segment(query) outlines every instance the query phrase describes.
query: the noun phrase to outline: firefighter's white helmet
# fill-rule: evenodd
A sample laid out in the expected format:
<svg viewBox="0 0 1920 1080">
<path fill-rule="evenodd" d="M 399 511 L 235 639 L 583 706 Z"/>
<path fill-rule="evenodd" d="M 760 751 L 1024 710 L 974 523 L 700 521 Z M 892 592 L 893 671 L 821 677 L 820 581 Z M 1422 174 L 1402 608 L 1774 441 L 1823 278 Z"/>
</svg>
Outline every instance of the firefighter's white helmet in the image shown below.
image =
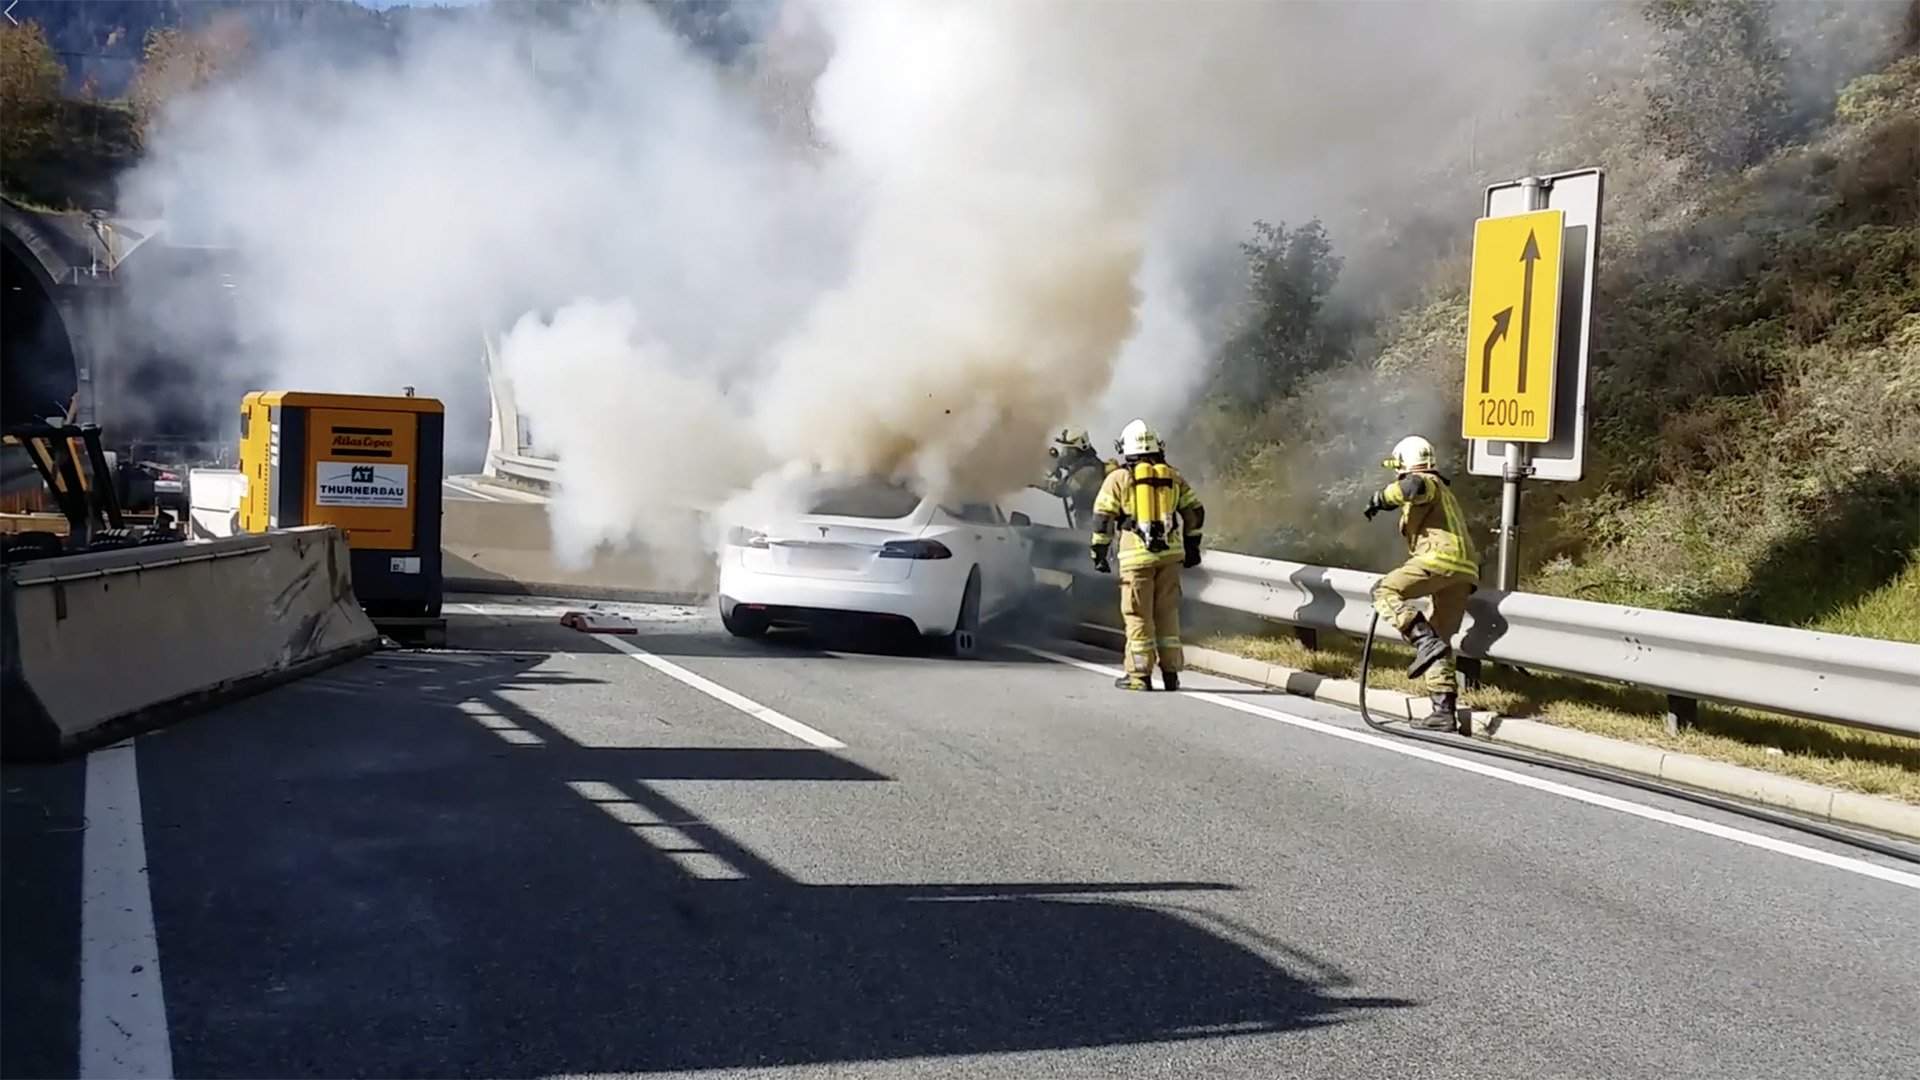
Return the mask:
<svg viewBox="0 0 1920 1080">
<path fill-rule="evenodd" d="M 1142 419 L 1135 418 L 1123 427 L 1118 445 L 1121 455 L 1128 457 L 1133 457 L 1164 452 L 1164 445 L 1158 434 Z"/>
<path fill-rule="evenodd" d="M 1383 464 L 1403 474 L 1412 471 L 1433 468 L 1436 460 L 1435 449 L 1427 439 L 1418 435 L 1409 435 L 1395 444 L 1391 457 Z"/>
</svg>

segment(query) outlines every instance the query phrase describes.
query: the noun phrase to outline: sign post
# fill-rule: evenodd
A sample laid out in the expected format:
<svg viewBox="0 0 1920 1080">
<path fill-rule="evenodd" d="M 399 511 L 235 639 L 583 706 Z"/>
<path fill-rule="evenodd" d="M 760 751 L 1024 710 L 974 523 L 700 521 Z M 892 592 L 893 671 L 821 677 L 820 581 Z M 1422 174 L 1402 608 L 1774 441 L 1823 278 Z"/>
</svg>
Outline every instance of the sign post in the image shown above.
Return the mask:
<svg viewBox="0 0 1920 1080">
<path fill-rule="evenodd" d="M 1519 570 L 1518 523 L 1521 486 L 1525 479 L 1578 480 L 1583 473 L 1588 342 L 1601 187 L 1600 170 L 1590 169 L 1542 177 L 1530 177 L 1488 188 L 1486 215 L 1476 222 L 1461 434 L 1470 441 L 1469 473 L 1502 478 L 1502 499 L 1498 565 L 1498 586 L 1507 592 L 1516 588 Z"/>
</svg>

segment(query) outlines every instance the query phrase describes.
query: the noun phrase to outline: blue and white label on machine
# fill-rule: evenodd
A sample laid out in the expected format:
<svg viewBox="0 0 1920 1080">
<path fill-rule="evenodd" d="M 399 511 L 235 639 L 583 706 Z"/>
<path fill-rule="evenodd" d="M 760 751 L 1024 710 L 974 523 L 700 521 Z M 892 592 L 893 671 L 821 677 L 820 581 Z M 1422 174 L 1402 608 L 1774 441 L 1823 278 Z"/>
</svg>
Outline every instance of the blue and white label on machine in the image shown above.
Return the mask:
<svg viewBox="0 0 1920 1080">
<path fill-rule="evenodd" d="M 379 507 L 404 508 L 408 505 L 408 466 L 401 464 L 380 464 L 322 460 L 316 463 L 315 506 Z"/>
<path fill-rule="evenodd" d="M 418 556 L 390 557 L 389 572 L 399 574 L 421 574 L 422 559 Z"/>
</svg>

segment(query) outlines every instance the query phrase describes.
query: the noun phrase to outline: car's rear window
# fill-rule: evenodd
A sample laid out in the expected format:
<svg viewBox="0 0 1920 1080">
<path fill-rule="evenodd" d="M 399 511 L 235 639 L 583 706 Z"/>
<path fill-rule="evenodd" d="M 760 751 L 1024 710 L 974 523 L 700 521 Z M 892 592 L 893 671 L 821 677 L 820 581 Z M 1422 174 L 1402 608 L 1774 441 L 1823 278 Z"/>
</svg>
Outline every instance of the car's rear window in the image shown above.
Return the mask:
<svg viewBox="0 0 1920 1080">
<path fill-rule="evenodd" d="M 912 514 L 922 501 L 920 496 L 902 485 L 888 482 L 868 482 L 830 488 L 815 495 L 808 512 L 818 515 L 887 519 L 902 518 Z"/>
</svg>

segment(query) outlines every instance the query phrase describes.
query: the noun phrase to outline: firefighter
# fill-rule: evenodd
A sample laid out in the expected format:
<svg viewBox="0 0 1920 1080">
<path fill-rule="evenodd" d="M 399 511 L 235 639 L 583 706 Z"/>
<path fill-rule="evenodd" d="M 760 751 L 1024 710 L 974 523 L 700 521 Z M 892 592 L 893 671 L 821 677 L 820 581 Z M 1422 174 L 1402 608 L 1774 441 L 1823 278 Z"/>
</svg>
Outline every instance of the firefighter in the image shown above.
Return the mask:
<svg viewBox="0 0 1920 1080">
<path fill-rule="evenodd" d="M 1373 494 L 1364 512 L 1369 521 L 1382 510 L 1399 508 L 1400 528 L 1411 555 L 1405 563 L 1380 579 L 1373 592 L 1374 607 L 1414 649 L 1415 656 L 1407 671 L 1411 679 L 1423 675 L 1433 712 L 1415 725 L 1428 730 L 1452 730 L 1456 724 L 1457 690 L 1451 636 L 1459 629 L 1478 576 L 1478 558 L 1462 513 L 1447 480 L 1435 470 L 1435 448 L 1422 436 L 1410 435 L 1398 442 L 1385 466 L 1398 472 L 1397 480 Z M 1429 619 L 1407 603 L 1424 596 L 1431 599 L 1432 613 Z"/>
<path fill-rule="evenodd" d="M 1112 572 L 1113 532 L 1118 532 L 1121 608 L 1126 630 L 1125 674 L 1114 684 L 1123 690 L 1152 690 L 1151 675 L 1157 660 L 1165 690 L 1177 690 L 1184 659 L 1179 627 L 1180 571 L 1199 565 L 1204 509 L 1192 488 L 1166 462 L 1162 440 L 1139 418 L 1124 427 L 1119 445 L 1124 463 L 1105 477 L 1093 506 L 1092 562 L 1100 573 Z"/>
<path fill-rule="evenodd" d="M 1062 499 L 1067 505 L 1071 525 L 1082 526 L 1090 519 L 1100 487 L 1107 473 L 1118 467 L 1118 463 L 1101 460 L 1084 429 L 1062 429 L 1049 452 L 1056 462 L 1040 486 L 1048 493 Z"/>
</svg>

